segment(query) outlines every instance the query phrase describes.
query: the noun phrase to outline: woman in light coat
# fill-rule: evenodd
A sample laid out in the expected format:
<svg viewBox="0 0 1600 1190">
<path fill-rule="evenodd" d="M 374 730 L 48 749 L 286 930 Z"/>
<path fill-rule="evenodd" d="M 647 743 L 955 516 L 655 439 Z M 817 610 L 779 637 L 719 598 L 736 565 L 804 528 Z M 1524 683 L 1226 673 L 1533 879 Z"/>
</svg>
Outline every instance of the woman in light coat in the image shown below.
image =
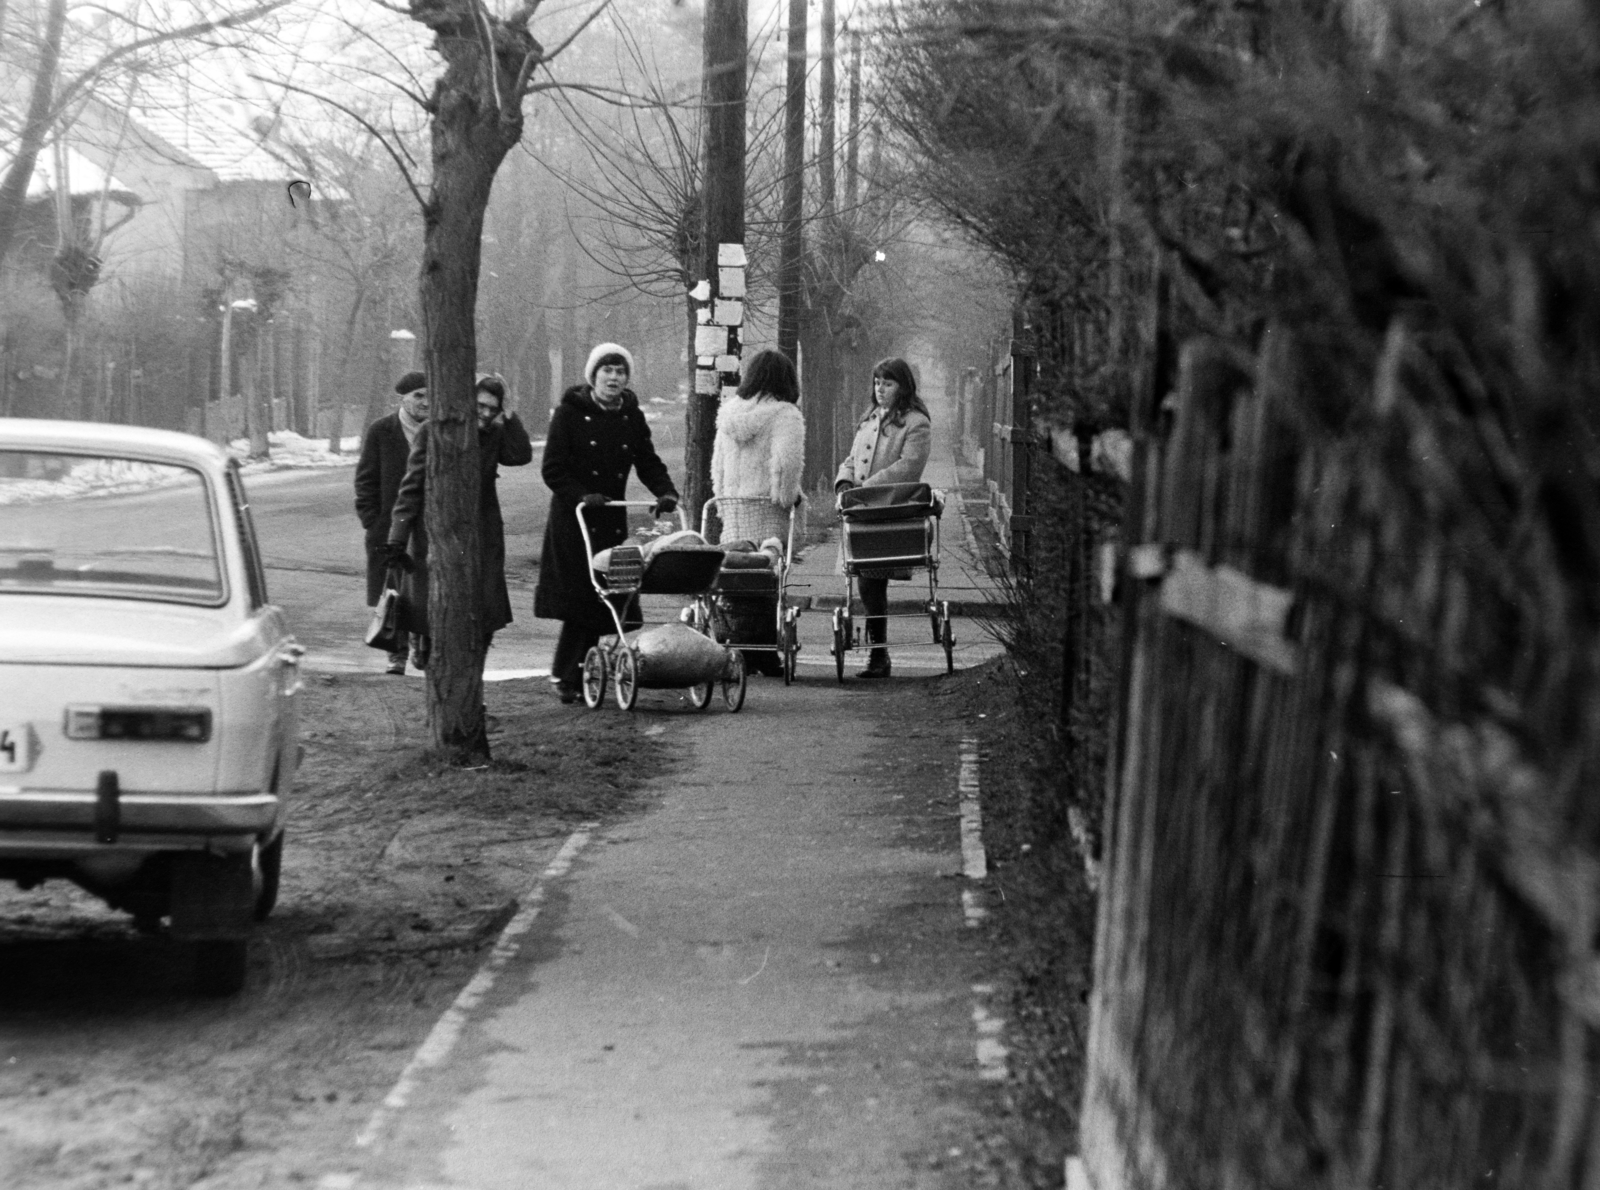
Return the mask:
<svg viewBox="0 0 1600 1190">
<path fill-rule="evenodd" d="M 722 543 L 745 539 L 758 546 L 770 539 L 787 540 L 790 513 L 800 498 L 806 429 L 798 407 L 798 378 L 792 362 L 780 351 L 762 350 L 748 360 L 737 395 L 722 402 L 719 408 L 711 462 L 712 490 L 722 522 Z M 776 642 L 776 601 L 719 596 L 719 604 L 728 618 L 731 637 L 743 643 L 766 646 Z M 777 677 L 784 671 L 777 653 L 763 649 L 746 650 L 745 661 L 751 671 Z"/>
<path fill-rule="evenodd" d="M 759 546 L 766 538 L 786 538 L 790 511 L 800 498 L 805 446 L 805 424 L 797 405 L 800 395 L 795 367 L 783 352 L 768 349 L 756 353 L 748 363 L 736 396 L 724 401 L 719 408 L 711 462 L 711 484 L 723 526 L 722 541 L 746 539 Z"/>
<path fill-rule="evenodd" d="M 931 418 L 926 405 L 917 394 L 916 380 L 907 361 L 891 357 L 878 363 L 873 370 L 873 406 L 860 420 L 850 453 L 836 476 L 836 493 L 858 486 L 919 482 L 931 448 Z M 887 588 L 890 575 L 862 575 L 858 582 L 866 617 L 867 638 L 871 648 L 868 665 L 858 676 L 870 679 L 890 677 L 890 661 L 886 643 Z"/>
</svg>

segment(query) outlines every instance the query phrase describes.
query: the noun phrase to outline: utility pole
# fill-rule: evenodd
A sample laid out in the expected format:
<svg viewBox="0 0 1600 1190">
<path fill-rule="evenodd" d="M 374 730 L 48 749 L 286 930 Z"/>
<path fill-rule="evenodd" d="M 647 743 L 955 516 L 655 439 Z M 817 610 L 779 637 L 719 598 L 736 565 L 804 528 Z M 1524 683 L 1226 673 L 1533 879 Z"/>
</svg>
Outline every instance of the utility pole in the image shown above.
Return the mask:
<svg viewBox="0 0 1600 1190">
<path fill-rule="evenodd" d="M 788 0 L 787 61 L 783 190 L 780 216 L 781 232 L 777 329 L 777 347 L 797 363 L 801 315 L 804 300 L 802 271 L 803 255 L 802 215 L 804 175 L 807 25 L 807 0 Z"/>
<path fill-rule="evenodd" d="M 704 502 L 710 498 L 710 464 L 717 410 L 723 387 L 737 383 L 739 344 L 744 302 L 745 108 L 747 45 L 747 0 L 706 0 L 703 43 L 705 127 L 703 181 L 703 250 L 701 274 L 706 291 L 697 299 L 708 304 L 708 325 L 698 326 L 694 354 L 700 364 L 688 405 L 684 493 L 691 520 L 697 524 Z M 719 339 L 724 350 L 704 351 L 719 328 L 727 333 Z"/>
</svg>

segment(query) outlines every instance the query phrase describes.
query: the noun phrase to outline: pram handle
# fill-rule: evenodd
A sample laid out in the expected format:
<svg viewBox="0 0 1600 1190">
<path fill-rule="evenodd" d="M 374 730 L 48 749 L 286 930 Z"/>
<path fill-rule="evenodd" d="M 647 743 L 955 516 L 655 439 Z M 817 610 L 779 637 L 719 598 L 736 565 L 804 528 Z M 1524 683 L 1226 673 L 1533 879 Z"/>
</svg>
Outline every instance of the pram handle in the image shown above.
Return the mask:
<svg viewBox="0 0 1600 1190">
<path fill-rule="evenodd" d="M 575 512 L 585 546 L 586 554 L 592 556 L 594 552 L 584 511 L 589 507 L 581 502 L 575 507 Z M 604 504 L 592 506 L 599 508 L 635 508 L 652 509 L 658 504 L 655 500 L 645 501 L 607 500 Z M 687 512 L 680 503 L 676 510 L 682 531 L 687 531 L 691 528 Z"/>
<path fill-rule="evenodd" d="M 789 519 L 785 555 L 785 563 L 793 556 L 794 531 L 796 514 L 802 506 L 809 502 L 802 492 L 788 510 Z M 720 509 L 720 497 L 712 497 L 706 501 L 702 508 L 701 526 L 700 531 L 702 537 L 708 537 L 710 513 L 714 505 Z"/>
</svg>

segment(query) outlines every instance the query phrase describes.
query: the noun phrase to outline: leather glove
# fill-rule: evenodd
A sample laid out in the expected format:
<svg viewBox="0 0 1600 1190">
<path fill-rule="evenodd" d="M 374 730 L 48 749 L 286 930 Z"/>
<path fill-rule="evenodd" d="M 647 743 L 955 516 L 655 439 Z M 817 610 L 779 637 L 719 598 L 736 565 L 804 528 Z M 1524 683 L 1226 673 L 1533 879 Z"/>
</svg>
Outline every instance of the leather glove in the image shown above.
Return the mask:
<svg viewBox="0 0 1600 1190">
<path fill-rule="evenodd" d="M 857 486 L 853 481 L 846 479 L 842 479 L 836 482 L 835 489 L 836 495 L 851 489 Z"/>
<path fill-rule="evenodd" d="M 659 497 L 652 510 L 652 517 L 660 518 L 674 513 L 678 507 L 678 499 L 676 495 L 669 494 Z"/>
<path fill-rule="evenodd" d="M 580 503 L 582 506 L 591 508 L 605 505 L 608 501 L 608 497 L 600 493 L 588 493 L 581 497 Z"/>
<path fill-rule="evenodd" d="M 385 547 L 385 564 L 387 569 L 411 573 L 414 569 L 415 565 L 404 544 L 396 542 L 388 542 Z"/>
</svg>

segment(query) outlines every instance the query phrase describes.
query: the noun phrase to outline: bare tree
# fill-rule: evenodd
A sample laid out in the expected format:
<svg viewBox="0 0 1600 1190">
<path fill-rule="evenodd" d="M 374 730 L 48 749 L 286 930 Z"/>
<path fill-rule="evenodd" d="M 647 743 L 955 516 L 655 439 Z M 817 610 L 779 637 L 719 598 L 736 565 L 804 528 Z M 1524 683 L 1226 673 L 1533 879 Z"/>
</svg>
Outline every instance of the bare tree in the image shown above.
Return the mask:
<svg viewBox="0 0 1600 1190">
<path fill-rule="evenodd" d="M 166 27 L 139 24 L 138 17 L 107 12 L 117 24 L 116 32 L 105 40 L 115 42 L 66 79 L 60 77 L 67 30 L 67 0 L 48 0 L 44 27 L 36 47 L 37 59 L 28 105 L 18 137 L 17 150 L 0 183 L 0 264 L 10 251 L 40 151 L 77 101 L 93 92 L 117 71 L 148 67 L 150 57 L 177 44 L 195 44 L 217 32 L 245 27 L 286 4 L 289 0 L 266 0 L 215 18 Z"/>
<path fill-rule="evenodd" d="M 279 86 L 323 100 L 380 139 L 419 206 L 423 222 L 423 253 L 419 286 L 424 358 L 431 400 L 425 519 L 430 546 L 430 625 L 435 646 L 428 672 L 428 720 L 435 748 L 453 764 L 477 763 L 489 756 L 482 698 L 483 635 L 479 606 L 481 550 L 478 521 L 479 478 L 474 390 L 476 363 L 476 312 L 485 214 L 498 168 L 523 135 L 525 102 L 533 95 L 565 87 L 616 100 L 624 97 L 620 88 L 556 81 L 549 73 L 550 63 L 606 9 L 611 0 L 601 0 L 554 49 L 547 50 L 529 28 L 541 0 L 525 0 L 507 15 L 498 15 L 478 0 L 411 0 L 404 14 L 433 34 L 432 49 L 444 66 L 427 95 L 412 94 L 429 118 L 431 168 L 425 180 L 405 148 L 367 116 L 340 101 L 280 80 Z"/>
</svg>

